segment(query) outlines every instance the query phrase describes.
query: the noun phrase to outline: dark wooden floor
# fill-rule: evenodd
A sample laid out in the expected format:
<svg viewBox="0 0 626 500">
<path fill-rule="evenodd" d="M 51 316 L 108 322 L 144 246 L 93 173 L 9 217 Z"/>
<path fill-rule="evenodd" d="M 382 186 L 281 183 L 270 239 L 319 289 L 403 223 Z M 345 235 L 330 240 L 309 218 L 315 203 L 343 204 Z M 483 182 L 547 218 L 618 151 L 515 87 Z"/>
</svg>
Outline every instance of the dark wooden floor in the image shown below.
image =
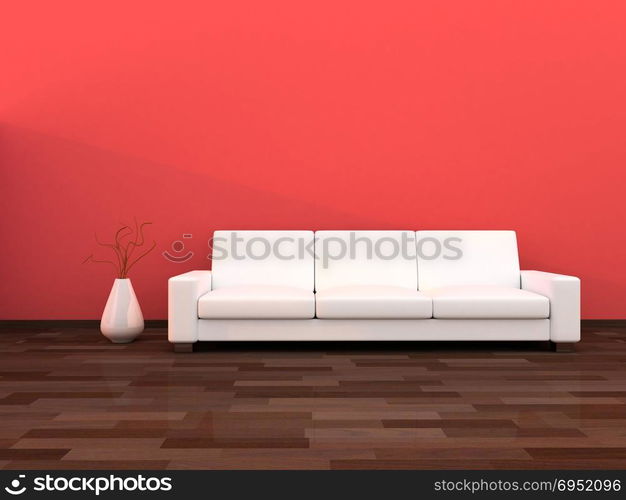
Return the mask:
<svg viewBox="0 0 626 500">
<path fill-rule="evenodd" d="M 6 328 L 0 334 L 0 469 L 62 468 L 203 469 L 240 468 L 336 468 L 626 468 L 626 328 L 606 326 L 584 328 L 584 340 L 573 354 L 554 354 L 541 344 L 227 344 L 192 354 L 173 354 L 163 329 L 148 329 L 137 342 L 127 345 L 110 345 L 95 328 L 39 329 Z"/>
</svg>

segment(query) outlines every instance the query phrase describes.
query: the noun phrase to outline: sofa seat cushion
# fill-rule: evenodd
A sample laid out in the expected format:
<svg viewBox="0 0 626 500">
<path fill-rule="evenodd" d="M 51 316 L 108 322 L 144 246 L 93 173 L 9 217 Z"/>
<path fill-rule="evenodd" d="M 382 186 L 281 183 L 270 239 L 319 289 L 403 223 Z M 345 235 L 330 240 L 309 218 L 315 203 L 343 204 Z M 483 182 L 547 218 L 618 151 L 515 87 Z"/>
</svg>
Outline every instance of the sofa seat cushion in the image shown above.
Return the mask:
<svg viewBox="0 0 626 500">
<path fill-rule="evenodd" d="M 523 319 L 530 318 L 537 319 L 548 318 L 550 311 L 549 299 L 545 296 L 516 288 L 487 285 L 466 285 L 437 288 L 426 291 L 433 301 L 433 317 L 441 319 Z"/>
<path fill-rule="evenodd" d="M 314 317 L 315 311 L 315 300 L 313 291 L 308 291 L 300 288 L 280 286 L 251 285 L 249 286 L 237 286 L 220 288 L 209 292 L 201 296 L 198 302 L 198 314 L 201 319 L 295 319 L 310 319 Z"/>
<path fill-rule="evenodd" d="M 389 318 L 394 319 L 405 318 L 432 318 L 432 302 L 431 298 L 413 289 L 403 287 L 389 286 L 359 285 L 330 288 L 316 292 L 316 314 L 317 318 L 352 319 L 376 319 Z"/>
</svg>

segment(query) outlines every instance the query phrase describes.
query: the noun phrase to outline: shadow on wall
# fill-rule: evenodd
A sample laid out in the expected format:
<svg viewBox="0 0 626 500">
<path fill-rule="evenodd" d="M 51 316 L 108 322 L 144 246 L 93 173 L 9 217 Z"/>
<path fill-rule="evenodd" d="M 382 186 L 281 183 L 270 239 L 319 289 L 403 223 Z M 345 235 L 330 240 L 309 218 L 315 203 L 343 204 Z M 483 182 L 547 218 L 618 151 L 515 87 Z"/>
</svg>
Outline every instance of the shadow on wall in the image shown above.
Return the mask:
<svg viewBox="0 0 626 500">
<path fill-rule="evenodd" d="M 100 316 L 114 276 L 108 267 L 84 266 L 80 264 L 95 248 L 94 231 L 105 237 L 121 222 L 130 222 L 134 216 L 155 222 L 148 236 L 157 240 L 157 250 L 146 258 L 131 277 L 147 319 L 166 318 L 167 278 L 188 270 L 209 268 L 207 238 L 218 229 L 517 229 L 523 267 L 577 275 L 583 280 L 583 318 L 626 318 L 624 306 L 626 263 L 623 258 L 624 237 L 605 216 L 604 205 L 614 203 L 614 198 L 590 207 L 574 197 L 569 203 L 556 206 L 549 186 L 530 194 L 522 189 L 503 196 L 501 183 L 485 188 L 500 192 L 491 203 L 471 204 L 474 192 L 454 197 L 454 203 L 449 202 L 449 192 L 440 186 L 438 192 L 430 188 L 427 177 L 421 185 L 397 185 L 398 192 L 403 192 L 406 200 L 389 209 L 390 185 L 379 198 L 363 201 L 362 193 L 353 193 L 347 185 L 345 199 L 333 199 L 334 206 L 301 199 L 297 170 L 281 173 L 293 176 L 290 192 L 282 195 L 217 179 L 210 165 L 201 173 L 149 161 L 3 124 L 0 128 L 0 196 L 4 205 L 0 236 L 4 243 L 0 294 L 0 319 L 92 319 Z M 182 263 L 170 262 L 161 255 L 185 234 L 194 236 L 184 240 L 185 248 L 194 252 L 193 258 Z M 259 185 L 271 185 L 271 176 L 280 174 L 259 168 Z M 463 192 L 463 185 L 455 187 L 457 195 Z M 408 191 L 416 192 L 414 197 L 406 197 Z"/>
</svg>

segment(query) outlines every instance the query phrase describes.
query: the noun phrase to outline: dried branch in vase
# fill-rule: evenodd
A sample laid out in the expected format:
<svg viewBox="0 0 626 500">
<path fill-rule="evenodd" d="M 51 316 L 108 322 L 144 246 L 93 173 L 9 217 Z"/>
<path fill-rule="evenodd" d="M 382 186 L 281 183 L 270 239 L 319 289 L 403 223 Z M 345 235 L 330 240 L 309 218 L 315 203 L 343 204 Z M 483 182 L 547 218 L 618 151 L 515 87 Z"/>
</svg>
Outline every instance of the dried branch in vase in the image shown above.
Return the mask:
<svg viewBox="0 0 626 500">
<path fill-rule="evenodd" d="M 126 279 L 130 271 L 138 261 L 142 259 L 152 251 L 156 246 L 156 241 L 153 241 L 151 246 L 146 249 L 143 248 L 146 241 L 144 235 L 144 227 L 153 223 L 145 222 L 139 224 L 135 218 L 133 226 L 125 225 L 118 229 L 114 236 L 112 243 L 101 242 L 96 234 L 95 239 L 98 244 L 103 247 L 110 248 L 114 253 L 114 260 L 100 259 L 96 259 L 93 254 L 87 257 L 83 262 L 104 263 L 112 265 L 116 271 L 117 278 L 122 279 Z"/>
</svg>

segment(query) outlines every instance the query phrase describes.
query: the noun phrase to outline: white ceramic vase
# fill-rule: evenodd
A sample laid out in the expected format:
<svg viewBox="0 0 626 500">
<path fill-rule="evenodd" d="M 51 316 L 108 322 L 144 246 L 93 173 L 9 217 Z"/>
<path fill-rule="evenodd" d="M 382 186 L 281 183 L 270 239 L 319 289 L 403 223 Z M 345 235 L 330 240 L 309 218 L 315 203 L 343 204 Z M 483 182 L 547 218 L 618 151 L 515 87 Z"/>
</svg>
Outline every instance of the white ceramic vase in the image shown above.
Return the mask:
<svg viewBox="0 0 626 500">
<path fill-rule="evenodd" d="M 144 330 L 144 321 L 142 313 L 130 279 L 116 279 L 113 285 L 104 310 L 100 326 L 102 334 L 114 343 L 126 343 L 131 342 Z"/>
</svg>

